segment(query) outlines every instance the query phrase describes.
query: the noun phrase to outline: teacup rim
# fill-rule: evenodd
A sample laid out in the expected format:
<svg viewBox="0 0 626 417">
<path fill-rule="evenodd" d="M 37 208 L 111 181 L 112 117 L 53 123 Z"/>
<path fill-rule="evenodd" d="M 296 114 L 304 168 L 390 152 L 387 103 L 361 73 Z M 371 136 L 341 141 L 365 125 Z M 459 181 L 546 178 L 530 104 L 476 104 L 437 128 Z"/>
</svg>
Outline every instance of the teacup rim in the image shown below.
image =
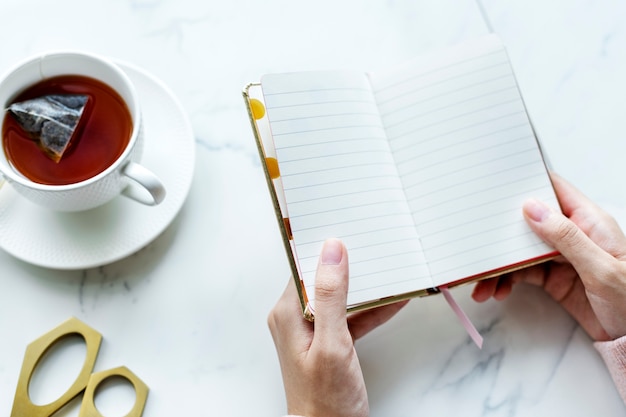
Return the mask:
<svg viewBox="0 0 626 417">
<path fill-rule="evenodd" d="M 64 191 L 77 189 L 91 184 L 109 175 L 114 171 L 118 169 L 128 161 L 128 157 L 134 150 L 141 128 L 141 112 L 140 103 L 136 89 L 129 77 L 120 66 L 115 63 L 112 59 L 104 55 L 79 49 L 50 49 L 43 52 L 33 54 L 21 60 L 0 75 L 0 83 L 4 80 L 18 69 L 31 63 L 52 56 L 79 56 L 94 59 L 103 63 L 112 69 L 122 80 L 131 93 L 133 108 L 134 109 L 132 134 L 127 145 L 124 150 L 116 160 L 105 169 L 92 177 L 78 182 L 67 184 L 46 184 L 35 182 L 20 174 L 6 161 L 8 170 L 2 170 L 0 173 L 0 178 L 4 178 L 10 182 L 14 182 L 28 188 L 40 191 Z M 15 95 L 19 94 L 23 89 L 16 92 Z M 73 74 L 68 71 L 68 75 Z"/>
</svg>

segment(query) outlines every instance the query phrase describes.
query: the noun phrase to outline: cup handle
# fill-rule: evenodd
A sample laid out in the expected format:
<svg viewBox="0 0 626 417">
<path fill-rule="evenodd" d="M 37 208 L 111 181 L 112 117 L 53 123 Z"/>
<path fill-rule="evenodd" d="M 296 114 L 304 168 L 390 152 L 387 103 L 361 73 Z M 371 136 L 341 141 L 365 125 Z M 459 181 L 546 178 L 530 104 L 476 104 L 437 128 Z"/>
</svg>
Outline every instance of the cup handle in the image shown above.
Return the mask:
<svg viewBox="0 0 626 417">
<path fill-rule="evenodd" d="M 150 206 L 156 206 L 164 200 L 166 193 L 165 188 L 159 179 L 150 171 L 141 165 L 131 161 L 124 167 L 122 174 L 131 179 L 144 190 L 138 190 L 134 184 L 130 184 L 123 190 L 122 194 L 140 203 Z"/>
</svg>

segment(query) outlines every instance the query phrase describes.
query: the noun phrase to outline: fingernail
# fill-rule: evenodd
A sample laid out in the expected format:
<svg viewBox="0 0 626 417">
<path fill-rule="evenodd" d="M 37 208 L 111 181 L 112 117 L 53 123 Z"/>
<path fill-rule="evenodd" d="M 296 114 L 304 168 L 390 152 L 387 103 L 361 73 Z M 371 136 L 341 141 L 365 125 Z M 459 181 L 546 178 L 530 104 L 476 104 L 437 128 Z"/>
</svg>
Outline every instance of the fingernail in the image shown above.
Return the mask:
<svg viewBox="0 0 626 417">
<path fill-rule="evenodd" d="M 338 239 L 327 239 L 324 243 L 320 257 L 321 264 L 330 265 L 336 265 L 340 264 L 343 256 L 343 246 L 342 242 Z"/>
<path fill-rule="evenodd" d="M 546 219 L 549 215 L 551 211 L 549 207 L 542 202 L 535 199 L 529 199 L 524 203 L 523 210 L 527 217 L 536 222 L 541 222 Z"/>
</svg>

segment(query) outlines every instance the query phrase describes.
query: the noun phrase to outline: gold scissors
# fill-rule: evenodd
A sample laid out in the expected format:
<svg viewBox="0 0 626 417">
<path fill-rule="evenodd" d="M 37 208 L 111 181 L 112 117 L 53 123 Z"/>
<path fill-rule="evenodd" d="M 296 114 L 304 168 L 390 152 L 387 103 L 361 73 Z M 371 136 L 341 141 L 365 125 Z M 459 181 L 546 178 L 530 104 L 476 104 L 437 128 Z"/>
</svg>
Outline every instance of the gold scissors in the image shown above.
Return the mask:
<svg viewBox="0 0 626 417">
<path fill-rule="evenodd" d="M 84 393 L 78 417 L 103 417 L 94 404 L 94 397 L 97 387 L 108 378 L 115 377 L 120 377 L 125 379 L 133 385 L 136 396 L 135 404 L 126 417 L 141 417 L 149 393 L 147 385 L 128 369 L 124 366 L 96 373 L 92 373 L 101 343 L 102 335 L 92 328 L 75 318 L 71 318 L 59 326 L 35 340 L 27 346 L 15 394 L 11 417 L 50 417 L 82 392 Z M 56 342 L 70 335 L 80 335 L 86 343 L 86 356 L 84 364 L 77 378 L 67 391 L 56 400 L 48 404 L 42 405 L 33 404 L 28 391 L 31 378 L 37 365 L 45 354 Z"/>
</svg>

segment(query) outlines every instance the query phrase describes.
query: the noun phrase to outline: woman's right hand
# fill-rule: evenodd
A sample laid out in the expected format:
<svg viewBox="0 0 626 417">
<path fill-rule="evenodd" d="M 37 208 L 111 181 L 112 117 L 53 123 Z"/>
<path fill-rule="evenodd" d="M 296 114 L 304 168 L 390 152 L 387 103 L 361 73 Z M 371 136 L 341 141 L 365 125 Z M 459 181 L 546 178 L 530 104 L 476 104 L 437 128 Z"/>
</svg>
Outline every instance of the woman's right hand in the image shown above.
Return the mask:
<svg viewBox="0 0 626 417">
<path fill-rule="evenodd" d="M 530 200 L 524 204 L 523 210 L 526 220 L 535 233 L 563 255 L 555 260 L 496 278 L 478 282 L 473 290 L 473 298 L 480 303 L 490 298 L 503 299 L 509 294 L 514 283 L 523 281 L 540 286 L 572 315 L 595 341 L 611 340 L 626 335 L 626 237 L 615 220 L 562 178 L 553 173 L 552 180 L 564 214 L 549 207 L 540 201 Z"/>
</svg>

